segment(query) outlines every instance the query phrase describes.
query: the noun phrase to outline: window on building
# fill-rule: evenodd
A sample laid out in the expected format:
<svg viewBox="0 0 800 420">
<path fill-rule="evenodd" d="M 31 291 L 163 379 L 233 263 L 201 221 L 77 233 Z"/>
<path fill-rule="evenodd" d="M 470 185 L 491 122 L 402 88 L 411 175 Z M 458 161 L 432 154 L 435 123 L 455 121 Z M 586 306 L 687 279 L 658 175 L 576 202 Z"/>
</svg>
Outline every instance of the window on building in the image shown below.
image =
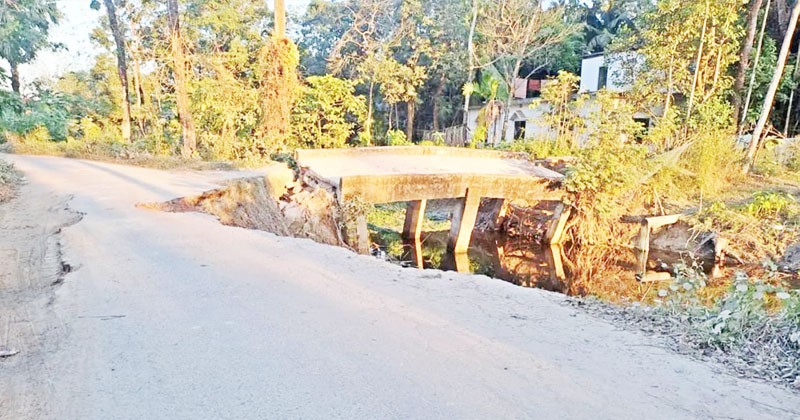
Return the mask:
<svg viewBox="0 0 800 420">
<path fill-rule="evenodd" d="M 524 120 L 520 120 L 522 121 L 514 121 L 514 138 L 515 140 L 519 140 L 524 139 L 525 135 L 526 121 Z"/>
<path fill-rule="evenodd" d="M 606 66 L 601 66 L 599 69 L 597 90 L 603 89 L 607 86 L 608 72 L 608 67 Z"/>
<path fill-rule="evenodd" d="M 526 98 L 537 98 L 541 96 L 541 88 L 542 80 L 538 79 L 528 79 L 527 92 Z"/>
</svg>

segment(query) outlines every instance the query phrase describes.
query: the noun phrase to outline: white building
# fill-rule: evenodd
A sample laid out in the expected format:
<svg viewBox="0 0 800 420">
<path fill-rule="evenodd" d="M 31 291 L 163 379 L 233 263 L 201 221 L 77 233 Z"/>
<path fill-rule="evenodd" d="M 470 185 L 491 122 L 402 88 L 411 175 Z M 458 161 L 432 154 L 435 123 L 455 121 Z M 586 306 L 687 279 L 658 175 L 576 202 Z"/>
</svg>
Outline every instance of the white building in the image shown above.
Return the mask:
<svg viewBox="0 0 800 420">
<path fill-rule="evenodd" d="M 547 85 L 548 80 L 530 80 L 518 79 L 513 93 L 514 97 L 511 102 L 510 115 L 505 137 L 501 139 L 503 119 L 502 115 L 488 128 L 487 143 L 494 145 L 519 139 L 541 138 L 548 135 L 549 130 L 542 117 L 549 111 L 549 107 L 545 102 L 533 107 L 535 99 L 542 87 Z M 616 92 L 624 92 L 630 89 L 636 70 L 642 63 L 642 57 L 636 53 L 618 53 L 610 55 L 595 54 L 584 57 L 581 66 L 579 93 L 588 94 L 589 98 L 579 113 L 586 118 L 592 112 L 596 112 L 592 94 L 603 88 Z M 468 122 L 469 133 L 474 133 L 477 127 L 479 114 L 484 105 L 470 106 Z M 648 114 L 638 112 L 633 118 L 649 126 Z"/>
</svg>

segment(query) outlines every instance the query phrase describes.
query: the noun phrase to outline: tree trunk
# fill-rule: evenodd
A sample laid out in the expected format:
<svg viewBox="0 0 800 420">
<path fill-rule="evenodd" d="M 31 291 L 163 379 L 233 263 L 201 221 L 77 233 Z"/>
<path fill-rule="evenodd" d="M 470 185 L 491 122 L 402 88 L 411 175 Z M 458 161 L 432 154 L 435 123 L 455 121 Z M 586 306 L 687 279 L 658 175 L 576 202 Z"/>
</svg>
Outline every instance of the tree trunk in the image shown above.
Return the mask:
<svg viewBox="0 0 800 420">
<path fill-rule="evenodd" d="M 374 92 L 374 82 L 370 79 L 369 88 L 368 109 L 366 125 L 365 129 L 368 135 L 368 145 L 372 145 L 373 134 L 372 130 L 373 118 L 373 108 L 374 98 L 373 100 Z"/>
<path fill-rule="evenodd" d="M 122 32 L 117 19 L 116 9 L 113 0 L 104 0 L 109 20 L 111 31 L 115 42 L 117 62 L 117 70 L 122 88 L 122 110 L 123 114 L 122 125 L 122 133 L 123 141 L 127 142 L 131 142 L 131 111 L 129 86 L 127 72 L 127 67 L 125 45 Z"/>
<path fill-rule="evenodd" d="M 473 83 L 475 76 L 474 51 L 474 35 L 476 28 L 478 13 L 478 0 L 472 0 L 472 18 L 468 38 L 467 52 L 468 54 L 468 78 L 467 83 Z M 463 95 L 465 96 L 463 113 L 464 111 L 463 120 L 463 124 L 465 128 L 468 126 L 469 121 L 469 109 L 470 95 Z"/>
<path fill-rule="evenodd" d="M 757 45 L 755 57 L 747 92 L 741 115 L 738 122 L 739 128 L 739 135 L 741 135 L 743 130 L 743 125 L 747 117 L 753 92 L 755 84 L 756 71 L 759 65 L 761 52 L 763 44 L 763 40 L 765 35 L 769 12 L 771 7 L 771 0 L 767 0 L 767 1 L 760 31 L 759 38 Z"/>
<path fill-rule="evenodd" d="M 442 75 L 436 88 L 433 95 L 432 124 L 432 129 L 434 132 L 438 132 L 440 128 L 439 119 L 440 106 L 439 105 L 443 91 L 444 87 L 444 75 Z"/>
<path fill-rule="evenodd" d="M 743 171 L 748 173 L 754 164 L 755 156 L 758 149 L 761 137 L 763 133 L 773 105 L 774 98 L 783 75 L 790 48 L 800 13 L 800 1 L 796 1 L 794 5 L 778 58 L 774 73 L 763 103 L 760 117 L 755 127 L 747 153 Z"/>
<path fill-rule="evenodd" d="M 505 104 L 505 109 L 503 113 L 503 116 L 500 142 L 506 141 L 508 127 L 508 123 L 510 119 L 511 104 L 514 98 L 514 95 L 516 82 L 522 62 L 522 58 L 517 58 L 511 75 L 506 81 L 508 88 L 508 95 Z M 522 55 L 518 53 L 518 57 L 522 57 Z M 507 78 L 510 75 L 506 74 Z"/>
<path fill-rule="evenodd" d="M 746 73 L 749 66 L 756 34 L 759 12 L 763 4 L 763 0 L 751 0 L 747 16 L 747 29 L 745 38 L 740 51 L 740 57 L 733 88 L 734 114 L 735 120 L 738 124 L 743 102 L 743 97 Z"/>
<path fill-rule="evenodd" d="M 180 122 L 182 127 L 182 155 L 189 158 L 194 152 L 196 148 L 196 136 L 192 116 L 189 109 L 189 100 L 186 85 L 187 78 L 186 69 L 186 64 L 180 31 L 179 13 L 177 0 L 167 0 L 171 46 L 171 50 L 173 58 L 173 70 L 176 94 L 176 100 Z"/>
<path fill-rule="evenodd" d="M 11 83 L 12 91 L 17 94 L 20 94 L 20 79 L 19 72 L 18 63 L 14 62 L 10 62 Z"/>
<path fill-rule="evenodd" d="M 708 18 L 710 11 L 710 7 L 709 0 L 706 0 L 706 6 L 705 13 L 701 35 L 700 42 L 697 53 L 694 70 L 693 80 L 689 97 L 688 102 L 686 119 L 687 123 L 690 120 L 698 81 L 698 78 L 701 71 L 700 65 L 705 43 Z"/>
<path fill-rule="evenodd" d="M 791 91 L 788 103 L 785 123 L 783 133 L 785 137 L 789 137 L 789 131 L 793 112 L 794 99 L 796 95 L 796 92 L 800 87 L 797 87 Z M 797 81 L 800 76 L 800 48 L 796 54 L 796 58 L 793 75 L 792 77 L 794 81 Z"/>
<path fill-rule="evenodd" d="M 284 0 L 275 0 L 274 3 L 274 32 L 273 36 L 279 39 L 284 38 L 286 33 L 285 26 L 286 17 Z"/>
<path fill-rule="evenodd" d="M 408 141 L 413 143 L 414 133 L 415 110 L 416 108 L 416 99 L 412 99 L 407 102 L 407 113 L 406 136 Z"/>
</svg>

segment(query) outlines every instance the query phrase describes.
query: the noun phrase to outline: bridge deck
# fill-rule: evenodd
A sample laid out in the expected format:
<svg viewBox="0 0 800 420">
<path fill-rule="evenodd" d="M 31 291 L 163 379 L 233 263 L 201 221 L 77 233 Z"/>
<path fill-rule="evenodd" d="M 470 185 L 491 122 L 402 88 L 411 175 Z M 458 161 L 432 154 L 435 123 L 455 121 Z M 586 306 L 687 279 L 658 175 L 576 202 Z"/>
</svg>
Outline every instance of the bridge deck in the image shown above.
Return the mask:
<svg viewBox="0 0 800 420">
<path fill-rule="evenodd" d="M 338 199 L 342 202 L 356 196 L 369 203 L 414 202 L 407 214 L 407 226 L 420 226 L 415 222 L 428 199 L 463 198 L 462 203 L 454 212 L 450 247 L 457 252 L 466 251 L 481 198 L 497 198 L 503 203 L 508 199 L 531 201 L 562 199 L 563 194 L 558 185 L 563 178 L 561 174 L 536 165 L 516 154 L 496 151 L 441 147 L 402 146 L 347 149 L 301 150 L 296 151 L 296 160 L 302 171 L 330 185 L 336 192 Z M 407 228 L 406 236 L 418 236 L 417 228 Z M 359 240 L 358 249 L 364 251 L 364 240 Z"/>
</svg>

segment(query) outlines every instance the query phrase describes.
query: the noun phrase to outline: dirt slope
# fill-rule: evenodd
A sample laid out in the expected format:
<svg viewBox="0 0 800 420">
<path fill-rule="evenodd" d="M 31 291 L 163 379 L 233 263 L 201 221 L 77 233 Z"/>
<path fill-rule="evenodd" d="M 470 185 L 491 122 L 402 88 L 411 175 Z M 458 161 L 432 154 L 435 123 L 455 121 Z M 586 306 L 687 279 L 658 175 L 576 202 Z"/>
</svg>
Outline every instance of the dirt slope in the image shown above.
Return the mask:
<svg viewBox="0 0 800 420">
<path fill-rule="evenodd" d="M 44 301 L 52 301 L 39 316 L 16 312 L 10 316 L 30 322 L 34 336 L 47 350 L 36 360 L 34 346 L 12 334 L 5 345 L 20 348 L 21 354 L 0 360 L 0 418 L 22 419 L 371 418 L 421 418 L 666 419 L 699 418 L 783 419 L 800 417 L 800 395 L 767 385 L 735 378 L 710 365 L 669 352 L 656 340 L 623 330 L 569 307 L 559 295 L 515 286 L 485 277 L 404 269 L 342 249 L 246 229 L 223 226 L 212 216 L 194 213 L 168 213 L 136 208 L 136 203 L 165 201 L 220 187 L 218 181 L 239 174 L 221 173 L 167 172 L 56 158 L 11 156 L 30 181 L 19 197 L 34 204 L 9 210 L 20 218 L 48 196 L 69 197 L 69 208 L 85 214 L 82 220 L 57 234 L 64 258 L 75 267 Z M 22 224 L 53 226 L 46 216 Z M 3 226 L 2 238 L 16 228 L 11 224 Z M 10 270 L 4 258 L 1 272 Z"/>
</svg>

